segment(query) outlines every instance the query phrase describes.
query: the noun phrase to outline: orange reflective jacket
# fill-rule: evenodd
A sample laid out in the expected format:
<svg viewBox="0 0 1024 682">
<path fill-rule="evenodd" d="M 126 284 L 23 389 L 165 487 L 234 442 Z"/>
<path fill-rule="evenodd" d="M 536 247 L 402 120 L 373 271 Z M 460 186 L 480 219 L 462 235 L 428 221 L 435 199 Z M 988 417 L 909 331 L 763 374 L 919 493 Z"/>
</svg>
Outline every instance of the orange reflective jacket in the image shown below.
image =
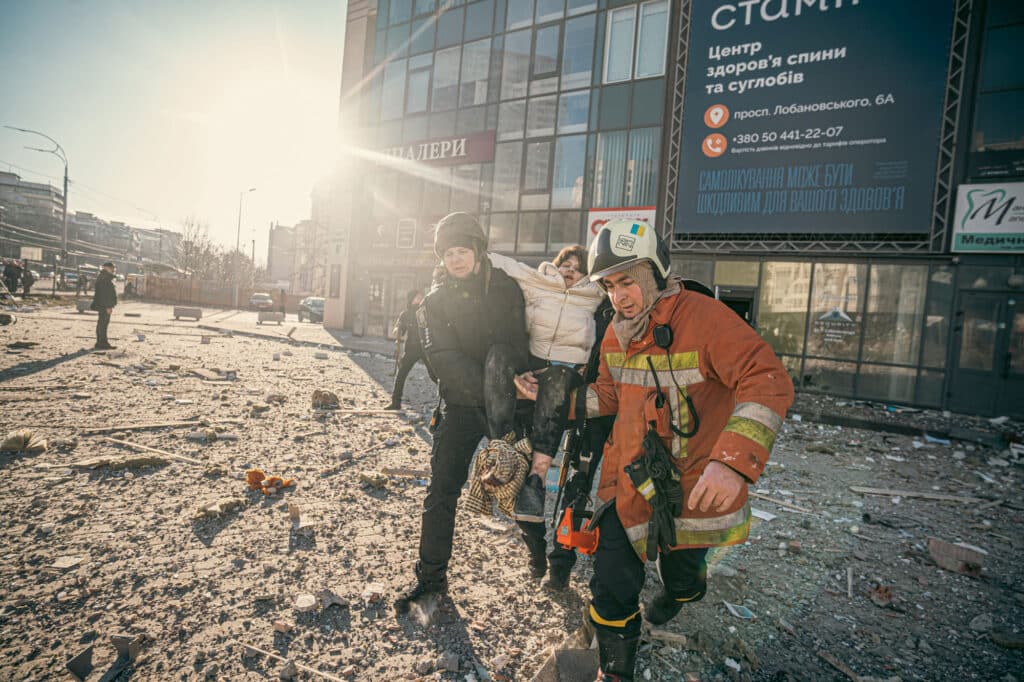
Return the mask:
<svg viewBox="0 0 1024 682">
<path fill-rule="evenodd" d="M 597 496 L 603 503 L 615 498 L 617 513 L 639 557 L 645 558 L 651 506 L 638 492 L 623 468 L 643 455 L 642 441 L 652 420 L 681 473 L 684 502 L 683 514 L 675 519 L 676 547 L 708 547 L 745 542 L 750 526 L 750 511 L 745 488 L 732 507 L 723 512 L 688 510 L 689 496 L 709 461 L 717 460 L 738 472 L 752 484 L 764 470 L 773 443 L 793 398 L 792 381 L 771 348 L 754 330 L 721 302 L 685 289 L 656 303 L 645 336 L 623 349 L 611 328 L 603 339 L 598 380 L 588 389 L 587 416 L 616 415 L 613 430 L 606 444 Z M 689 396 L 699 420 L 699 429 L 691 438 L 683 438 L 671 431 L 669 418 L 683 434 L 693 430 L 685 397 Z M 664 324 L 672 328 L 672 342 L 667 351 L 654 344 L 653 329 Z M 653 363 L 665 399 L 661 408 L 654 406 L 657 389 L 647 358 Z"/>
</svg>

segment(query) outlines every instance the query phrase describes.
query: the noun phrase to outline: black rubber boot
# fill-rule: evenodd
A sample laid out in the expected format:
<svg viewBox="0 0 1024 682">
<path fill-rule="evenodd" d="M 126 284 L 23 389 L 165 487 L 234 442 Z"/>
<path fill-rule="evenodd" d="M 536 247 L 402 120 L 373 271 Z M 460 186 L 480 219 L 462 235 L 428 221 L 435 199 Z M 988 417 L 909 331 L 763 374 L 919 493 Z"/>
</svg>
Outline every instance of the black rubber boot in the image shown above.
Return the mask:
<svg viewBox="0 0 1024 682">
<path fill-rule="evenodd" d="M 513 516 L 518 521 L 544 523 L 545 490 L 543 481 L 538 474 L 530 474 L 526 479 L 516 499 Z"/>
<path fill-rule="evenodd" d="M 529 555 L 529 567 L 531 578 L 536 579 L 542 578 L 547 571 L 546 542 L 544 535 L 545 530 L 543 524 L 520 522 L 520 526 L 522 530 L 522 537 L 528 549 Z"/>
<path fill-rule="evenodd" d="M 570 577 L 571 569 L 552 565 L 550 571 L 549 577 L 543 586 L 547 589 L 558 592 L 568 590 Z"/>
<path fill-rule="evenodd" d="M 663 591 L 651 600 L 644 602 L 643 615 L 645 620 L 654 625 L 661 625 L 673 619 L 681 610 L 684 602 L 678 601 Z"/>
<path fill-rule="evenodd" d="M 446 592 L 447 588 L 446 582 L 436 583 L 430 583 L 418 579 L 414 586 L 409 589 L 396 599 L 394 603 L 394 607 L 396 614 L 401 615 L 407 613 L 410 609 L 411 604 L 432 595 L 440 595 Z"/>
<path fill-rule="evenodd" d="M 639 646 L 640 634 L 629 635 L 610 631 L 599 627 L 596 632 L 598 642 L 600 665 L 597 681 L 616 681 L 631 682 L 633 678 L 637 651 Z"/>
</svg>

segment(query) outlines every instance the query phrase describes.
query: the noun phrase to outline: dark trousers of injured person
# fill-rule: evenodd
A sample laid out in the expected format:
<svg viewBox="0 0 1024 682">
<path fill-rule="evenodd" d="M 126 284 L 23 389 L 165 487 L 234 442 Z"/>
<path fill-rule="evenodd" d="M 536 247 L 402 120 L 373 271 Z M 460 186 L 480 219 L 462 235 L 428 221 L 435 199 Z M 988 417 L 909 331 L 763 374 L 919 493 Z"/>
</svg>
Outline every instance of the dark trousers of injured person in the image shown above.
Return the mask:
<svg viewBox="0 0 1024 682">
<path fill-rule="evenodd" d="M 604 672 L 633 677 L 632 667 L 641 631 L 639 597 L 645 581 L 645 564 L 636 553 L 613 506 L 604 513 L 599 522 L 600 534 L 597 549 L 594 555 L 594 572 L 590 582 L 592 595 L 590 617 L 597 632 Z M 686 603 L 698 601 L 704 596 L 707 588 L 706 548 L 693 548 L 661 553 L 658 561 L 659 571 L 667 596 L 682 606 Z"/>
<path fill-rule="evenodd" d="M 535 357 L 530 357 L 530 363 L 538 382 L 537 400 L 532 405 L 532 414 L 520 415 L 520 421 L 526 421 L 533 451 L 553 457 L 557 454 L 563 434 L 567 426 L 571 390 L 579 384 L 581 377 L 574 367 L 562 365 L 552 365 Z M 531 567 L 541 574 L 547 565 L 545 532 L 547 525 L 543 522 L 517 521 L 529 551 Z M 516 407 L 514 395 L 510 401 L 494 391 L 488 394 L 488 410 L 502 414 L 515 413 Z M 555 552 L 553 571 L 556 564 L 562 576 L 567 576 L 575 561 L 575 553 Z"/>
<path fill-rule="evenodd" d="M 438 589 L 446 584 L 447 570 L 452 553 L 456 508 L 462 489 L 468 478 L 471 463 L 478 445 L 485 436 L 498 438 L 514 429 L 514 411 L 493 413 L 481 406 L 460 406 L 443 403 L 440 421 L 433 435 L 431 458 L 431 477 L 422 513 L 418 563 L 415 568 L 418 579 Z M 485 365 L 485 371 L 493 364 L 513 367 L 525 365 L 525 358 L 516 363 L 518 354 L 507 345 L 491 346 Z M 513 374 L 509 373 L 505 379 L 485 382 L 502 395 L 511 395 L 514 403 L 515 393 Z M 491 400 L 485 400 L 489 408 Z"/>
</svg>

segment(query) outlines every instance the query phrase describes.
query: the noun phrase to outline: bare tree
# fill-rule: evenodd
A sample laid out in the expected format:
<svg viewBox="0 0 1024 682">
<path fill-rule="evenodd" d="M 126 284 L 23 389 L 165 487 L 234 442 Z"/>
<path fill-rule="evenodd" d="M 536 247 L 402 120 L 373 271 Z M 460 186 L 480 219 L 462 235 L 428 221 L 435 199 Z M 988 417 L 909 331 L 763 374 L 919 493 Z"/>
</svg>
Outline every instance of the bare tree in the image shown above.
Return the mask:
<svg viewBox="0 0 1024 682">
<path fill-rule="evenodd" d="M 189 277 L 200 279 L 211 279 L 217 275 L 218 259 L 218 251 L 209 236 L 207 224 L 201 222 L 194 216 L 189 216 L 184 219 L 182 237 L 180 244 L 177 264 Z"/>
</svg>

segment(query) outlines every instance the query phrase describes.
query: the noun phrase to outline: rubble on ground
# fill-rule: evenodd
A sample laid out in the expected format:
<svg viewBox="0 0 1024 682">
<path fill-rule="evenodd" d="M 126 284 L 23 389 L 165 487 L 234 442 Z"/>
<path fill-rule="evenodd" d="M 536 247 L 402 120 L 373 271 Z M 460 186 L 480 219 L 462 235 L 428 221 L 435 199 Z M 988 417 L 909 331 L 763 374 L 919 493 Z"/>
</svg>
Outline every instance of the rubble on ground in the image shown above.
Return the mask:
<svg viewBox="0 0 1024 682">
<path fill-rule="evenodd" d="M 421 365 L 410 374 L 404 412 L 376 413 L 390 398 L 393 360 L 378 353 L 337 351 L 317 360 L 315 347 L 283 346 L 280 338 L 218 335 L 204 345 L 193 321 L 173 321 L 169 310 L 116 330 L 145 329 L 146 343 L 126 342 L 116 356 L 88 353 L 94 319 L 67 308 L 24 315 L 7 341 L 44 341 L 9 350 L 0 365 L 1 393 L 45 400 L 8 400 L 0 413 L 0 434 L 27 428 L 50 446 L 30 457 L 3 452 L 6 550 L 0 554 L 0 668 L 9 679 L 61 679 L 72 668 L 92 680 L 130 668 L 132 680 L 278 678 L 315 679 L 314 670 L 341 679 L 531 680 L 540 672 L 595 664 L 583 618 L 593 559 L 581 556 L 567 592 L 549 593 L 528 576 L 524 547 L 508 519 L 479 519 L 459 511 L 448 598 L 426 611 L 396 620 L 389 605 L 395 593 L 411 584 L 430 457 L 429 417 L 437 396 Z M 1024 588 L 1021 424 L 802 393 L 787 420 L 765 473 L 751 489 L 755 517 L 749 542 L 709 554 L 709 594 L 672 622 L 646 631 L 637 669 L 638 680 L 692 680 L 1012 680 L 1024 669 Z M 269 495 L 247 485 L 246 472 L 253 470 L 302 482 Z M 879 422 L 875 431 L 815 421 L 835 414 Z M 327 410 L 310 400 L 313 387 L 332 393 L 338 407 Z M 659 588 L 653 564 L 647 574 L 646 598 Z"/>
</svg>

